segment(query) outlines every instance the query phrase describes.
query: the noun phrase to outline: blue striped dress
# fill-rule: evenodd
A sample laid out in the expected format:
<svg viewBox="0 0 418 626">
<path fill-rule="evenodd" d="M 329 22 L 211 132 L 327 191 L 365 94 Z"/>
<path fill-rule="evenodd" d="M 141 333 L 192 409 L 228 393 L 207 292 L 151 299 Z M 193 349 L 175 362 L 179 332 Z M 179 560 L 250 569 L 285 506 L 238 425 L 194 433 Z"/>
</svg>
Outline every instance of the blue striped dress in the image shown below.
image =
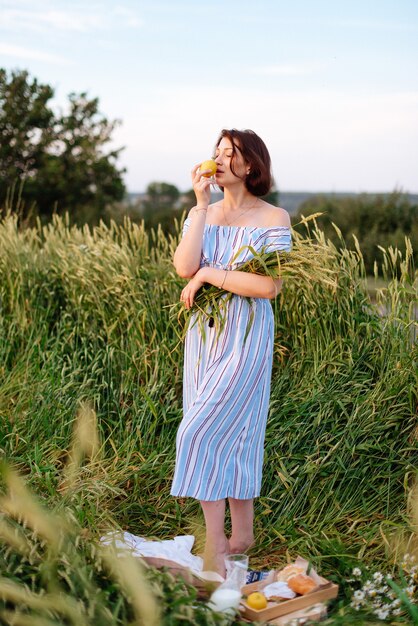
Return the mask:
<svg viewBox="0 0 418 626">
<path fill-rule="evenodd" d="M 228 304 L 227 319 L 219 338 L 215 327 L 206 326 L 206 336 L 203 341 L 198 324 L 190 323 L 185 340 L 183 392 L 183 417 L 176 436 L 176 463 L 171 496 L 189 496 L 199 500 L 214 501 L 225 498 L 250 499 L 260 495 L 264 441 L 269 402 L 274 334 L 273 312 L 270 300 L 262 298 L 245 298 L 234 294 Z M 253 256 L 247 248 L 231 264 L 231 260 L 242 246 L 250 245 L 257 251 L 268 245 L 267 251 L 291 249 L 291 235 L 289 227 L 246 227 L 205 224 L 200 267 L 207 266 L 229 270 L 235 269 Z M 247 326 L 252 306 L 254 315 L 249 333 Z M 191 221 L 187 219 L 184 224 L 183 235 Z"/>
</svg>

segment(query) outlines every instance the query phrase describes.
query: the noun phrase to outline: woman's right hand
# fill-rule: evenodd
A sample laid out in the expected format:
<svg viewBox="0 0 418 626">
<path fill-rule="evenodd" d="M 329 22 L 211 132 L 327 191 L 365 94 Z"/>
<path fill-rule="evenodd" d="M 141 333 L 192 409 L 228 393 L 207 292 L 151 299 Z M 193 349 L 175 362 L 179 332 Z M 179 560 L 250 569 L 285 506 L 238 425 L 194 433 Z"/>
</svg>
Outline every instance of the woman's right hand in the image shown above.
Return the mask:
<svg viewBox="0 0 418 626">
<path fill-rule="evenodd" d="M 213 181 L 209 178 L 202 175 L 206 172 L 209 174 L 210 170 L 198 171 L 200 167 L 200 164 L 193 167 L 191 174 L 192 179 L 193 189 L 195 193 L 198 206 L 202 206 L 207 207 L 210 201 L 210 185 Z"/>
</svg>

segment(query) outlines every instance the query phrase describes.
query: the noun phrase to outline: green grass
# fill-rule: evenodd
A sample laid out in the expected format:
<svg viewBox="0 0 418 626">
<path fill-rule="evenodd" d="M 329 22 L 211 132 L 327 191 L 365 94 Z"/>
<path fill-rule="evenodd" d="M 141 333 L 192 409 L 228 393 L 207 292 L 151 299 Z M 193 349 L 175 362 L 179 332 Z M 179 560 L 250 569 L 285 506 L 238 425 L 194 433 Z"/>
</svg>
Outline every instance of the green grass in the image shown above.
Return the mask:
<svg viewBox="0 0 418 626">
<path fill-rule="evenodd" d="M 174 464 L 176 430 L 181 418 L 182 326 L 171 306 L 177 301 L 183 282 L 176 276 L 170 261 L 178 239 L 158 233 L 147 234 L 143 227 L 127 220 L 121 225 L 77 228 L 58 216 L 48 225 L 20 231 L 15 216 L 7 213 L 0 224 L 0 448 L 5 459 L 19 471 L 47 508 L 73 518 L 75 526 L 90 537 L 83 554 L 87 554 L 101 532 L 116 527 L 141 535 L 168 538 L 181 533 L 193 533 L 201 550 L 204 526 L 198 503 L 190 499 L 178 500 L 168 496 Z M 256 502 L 256 544 L 250 555 L 252 566 L 274 567 L 299 554 L 312 560 L 321 574 L 339 583 L 342 589 L 329 623 L 372 623 L 373 617 L 355 614 L 348 606 L 351 586 L 345 581 L 358 562 L 386 572 L 393 572 L 414 529 L 407 506 L 418 468 L 417 409 L 417 346 L 414 342 L 417 281 L 409 256 L 401 262 L 401 273 L 394 270 L 397 252 L 386 251 L 383 266 L 384 286 L 376 291 L 376 305 L 370 299 L 360 250 L 336 249 L 311 222 L 306 224 L 306 237 L 326 251 L 323 264 L 337 278 L 336 285 L 303 277 L 286 281 L 282 294 L 274 304 L 276 333 L 270 414 L 267 428 L 262 496 Z M 85 449 L 67 488 L 72 436 L 76 414 L 82 402 L 89 402 L 97 416 L 98 443 L 95 455 Z M 85 557 L 103 604 L 112 607 L 108 623 L 122 624 L 134 618 L 131 606 L 109 577 L 97 578 L 94 561 Z M 155 573 L 154 584 L 167 624 L 176 622 L 169 616 L 170 596 L 182 598 L 186 612 L 200 611 L 198 623 L 211 624 L 214 616 L 182 588 Z M 37 590 L 43 588 L 42 574 L 26 571 L 13 552 L 19 580 L 35 580 Z M 2 548 L 2 559 L 12 559 L 6 548 Z"/>
</svg>

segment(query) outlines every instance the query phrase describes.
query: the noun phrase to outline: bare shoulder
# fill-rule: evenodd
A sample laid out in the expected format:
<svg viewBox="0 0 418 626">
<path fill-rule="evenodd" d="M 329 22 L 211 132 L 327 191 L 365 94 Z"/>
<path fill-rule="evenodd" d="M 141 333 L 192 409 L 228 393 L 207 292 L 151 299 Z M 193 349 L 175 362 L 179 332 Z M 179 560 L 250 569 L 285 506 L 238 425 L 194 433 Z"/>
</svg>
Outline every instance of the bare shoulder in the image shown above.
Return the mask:
<svg viewBox="0 0 418 626">
<path fill-rule="evenodd" d="M 264 202 L 262 207 L 263 215 L 263 221 L 265 226 L 278 226 L 291 227 L 291 222 L 290 217 L 287 211 L 281 207 L 277 207 L 266 202 Z"/>
</svg>

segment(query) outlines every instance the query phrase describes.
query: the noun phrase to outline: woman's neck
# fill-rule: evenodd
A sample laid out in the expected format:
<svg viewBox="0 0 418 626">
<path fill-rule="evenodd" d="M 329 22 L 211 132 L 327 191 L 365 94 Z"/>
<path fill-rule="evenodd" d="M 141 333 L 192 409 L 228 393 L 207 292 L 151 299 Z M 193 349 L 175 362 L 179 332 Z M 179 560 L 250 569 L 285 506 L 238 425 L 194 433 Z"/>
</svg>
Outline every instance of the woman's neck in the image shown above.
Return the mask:
<svg viewBox="0 0 418 626">
<path fill-rule="evenodd" d="M 254 196 L 248 192 L 245 188 L 241 187 L 237 189 L 232 188 L 226 189 L 225 187 L 224 192 L 223 207 L 227 210 L 232 211 L 245 208 L 247 206 L 251 206 L 254 202 Z"/>
</svg>

